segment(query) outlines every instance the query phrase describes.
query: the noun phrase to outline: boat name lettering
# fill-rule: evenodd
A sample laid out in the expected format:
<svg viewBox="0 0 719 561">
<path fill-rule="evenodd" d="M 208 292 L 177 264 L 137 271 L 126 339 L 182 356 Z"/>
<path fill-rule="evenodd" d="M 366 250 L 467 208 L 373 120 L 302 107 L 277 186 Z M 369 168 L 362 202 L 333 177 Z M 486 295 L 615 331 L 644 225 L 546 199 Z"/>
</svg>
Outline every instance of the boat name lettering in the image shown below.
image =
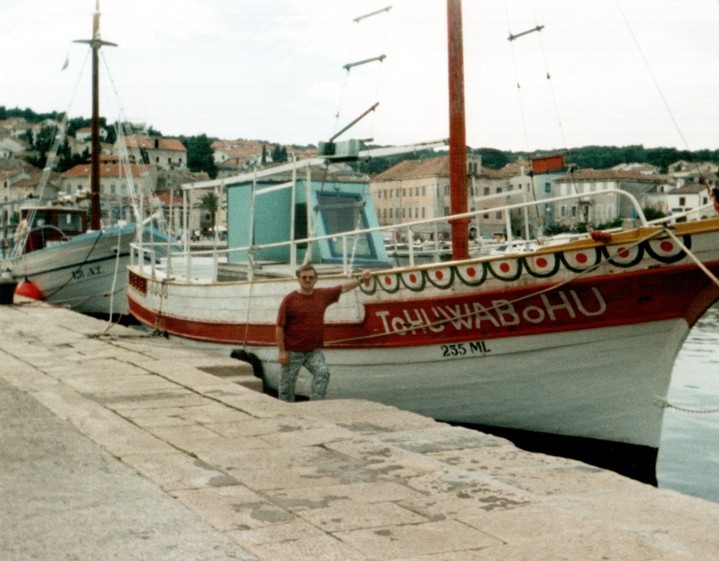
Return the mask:
<svg viewBox="0 0 719 561">
<path fill-rule="evenodd" d="M 538 295 L 538 303 L 528 304 L 500 299 L 491 301 L 489 306 L 476 302 L 407 308 L 397 312 L 386 310 L 377 311 L 376 316 L 380 319 L 384 333 L 401 335 L 423 333 L 440 333 L 450 329 L 457 331 L 481 330 L 483 325 L 491 324 L 492 328 L 511 327 L 524 323 L 537 324 L 565 319 L 573 320 L 582 317 L 600 316 L 606 312 L 608 306 L 597 287 L 591 287 L 589 293 L 579 294 L 574 290 L 552 292 Z"/>
<path fill-rule="evenodd" d="M 492 351 L 487 346 L 486 341 L 475 341 L 468 343 L 462 343 L 443 345 L 441 347 L 442 357 L 452 357 L 469 355 L 490 353 Z"/>
<path fill-rule="evenodd" d="M 80 268 L 72 272 L 72 276 L 74 280 L 77 280 L 93 276 L 102 275 L 102 269 L 101 265 L 95 265 L 84 268 Z"/>
</svg>

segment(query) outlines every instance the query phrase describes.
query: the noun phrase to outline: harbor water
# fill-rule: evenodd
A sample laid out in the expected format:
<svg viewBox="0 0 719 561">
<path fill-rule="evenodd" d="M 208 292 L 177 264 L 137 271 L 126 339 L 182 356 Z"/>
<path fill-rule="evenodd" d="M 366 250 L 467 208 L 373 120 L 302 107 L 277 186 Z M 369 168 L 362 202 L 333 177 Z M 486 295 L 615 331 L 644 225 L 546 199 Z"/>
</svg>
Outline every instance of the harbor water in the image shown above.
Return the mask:
<svg viewBox="0 0 719 561">
<path fill-rule="evenodd" d="M 693 328 L 684 344 L 676 361 L 667 401 L 669 405 L 665 411 L 657 468 L 658 487 L 673 489 L 686 494 L 719 502 L 719 304 L 709 309 Z"/>
</svg>

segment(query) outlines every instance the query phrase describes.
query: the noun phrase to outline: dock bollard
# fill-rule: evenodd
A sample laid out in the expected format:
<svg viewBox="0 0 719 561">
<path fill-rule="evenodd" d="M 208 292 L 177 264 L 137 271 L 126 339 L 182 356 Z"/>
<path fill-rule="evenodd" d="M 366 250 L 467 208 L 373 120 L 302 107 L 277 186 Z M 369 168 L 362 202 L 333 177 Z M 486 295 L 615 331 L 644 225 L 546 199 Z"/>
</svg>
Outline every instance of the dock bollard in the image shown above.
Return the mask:
<svg viewBox="0 0 719 561">
<path fill-rule="evenodd" d="M 12 305 L 13 303 L 15 290 L 18 284 L 16 280 L 14 279 L 10 270 L 7 269 L 0 274 L 0 305 Z"/>
</svg>

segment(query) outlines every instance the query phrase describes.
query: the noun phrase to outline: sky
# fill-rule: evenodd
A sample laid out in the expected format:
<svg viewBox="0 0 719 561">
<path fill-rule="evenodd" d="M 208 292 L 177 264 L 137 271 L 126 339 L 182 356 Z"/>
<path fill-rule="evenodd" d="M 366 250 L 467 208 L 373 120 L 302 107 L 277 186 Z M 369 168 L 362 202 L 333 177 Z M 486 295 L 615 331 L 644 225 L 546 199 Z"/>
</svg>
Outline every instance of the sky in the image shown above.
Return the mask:
<svg viewBox="0 0 719 561">
<path fill-rule="evenodd" d="M 204 134 L 224 139 L 259 139 L 277 143 L 305 145 L 328 139 L 379 101 L 378 107 L 337 139 L 370 138 L 377 144 L 395 145 L 436 140 L 448 137 L 447 33 L 445 0 L 101 0 L 101 36 L 119 45 L 101 49 L 101 113 L 111 122 L 121 119 L 146 123 L 167 136 Z M 719 0 L 463 0 L 466 130 L 468 146 L 520 151 L 562 149 L 590 145 L 624 145 L 665 146 L 691 150 L 719 148 L 719 105 L 717 101 L 719 49 Z M 90 77 L 88 47 L 73 40 L 90 38 L 95 0 L 0 0 L 0 105 L 33 109 L 37 112 L 67 111 L 71 117 L 90 116 Z M 344 65 L 380 56 L 386 59 L 345 69 Z M 544 28 L 509 42 L 507 37 L 540 26 Z M 391 6 L 387 11 L 358 21 L 354 19 Z"/>
</svg>

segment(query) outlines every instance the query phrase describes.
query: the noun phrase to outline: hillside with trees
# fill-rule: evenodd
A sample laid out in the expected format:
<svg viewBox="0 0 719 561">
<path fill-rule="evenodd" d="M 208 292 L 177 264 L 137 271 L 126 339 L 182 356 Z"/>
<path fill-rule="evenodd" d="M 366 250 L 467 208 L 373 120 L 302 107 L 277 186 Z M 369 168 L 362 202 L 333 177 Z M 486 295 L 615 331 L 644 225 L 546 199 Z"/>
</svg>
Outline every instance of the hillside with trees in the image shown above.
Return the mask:
<svg viewBox="0 0 719 561">
<path fill-rule="evenodd" d="M 679 160 L 719 163 L 719 149 L 706 149 L 691 151 L 668 147 L 647 148 L 642 145 L 614 146 L 590 146 L 567 149 L 545 150 L 535 153 L 508 151 L 487 147 L 468 149 L 474 154 L 481 156 L 483 166 L 493 169 L 499 169 L 520 158 L 528 158 L 551 154 L 564 154 L 566 161 L 580 168 L 606 169 L 622 163 L 645 163 L 655 166 L 662 173 L 667 172 L 668 166 Z M 202 134 L 194 136 L 179 136 L 180 140 L 188 150 L 188 166 L 191 171 L 203 171 L 213 178 L 218 176 L 211 146 L 215 138 Z M 438 155 L 433 150 L 424 150 L 412 154 L 374 159 L 354 165 L 358 170 L 370 174 L 380 173 L 402 160 L 432 157 Z M 0 121 L 11 118 L 22 118 L 32 125 L 49 120 L 60 121 L 63 115 L 59 112 L 37 113 L 29 109 L 0 107 Z M 45 162 L 44 154 L 51 146 L 56 132 L 50 126 L 41 130 L 36 139 L 27 138 L 37 155 L 27 158 L 34 166 L 43 167 Z M 87 155 L 72 155 L 66 143 L 60 150 L 57 171 L 63 171 L 85 159 Z M 78 129 L 90 126 L 90 119 L 80 117 L 68 119 L 68 135 L 73 136 Z M 265 143 L 272 147 L 272 161 L 286 161 L 287 154 L 281 143 L 269 141 Z M 109 133 L 106 142 L 114 143 L 116 137 L 115 124 L 109 125 L 105 118 L 100 118 L 101 126 Z M 160 132 L 150 128 L 150 135 L 162 137 Z"/>
</svg>

